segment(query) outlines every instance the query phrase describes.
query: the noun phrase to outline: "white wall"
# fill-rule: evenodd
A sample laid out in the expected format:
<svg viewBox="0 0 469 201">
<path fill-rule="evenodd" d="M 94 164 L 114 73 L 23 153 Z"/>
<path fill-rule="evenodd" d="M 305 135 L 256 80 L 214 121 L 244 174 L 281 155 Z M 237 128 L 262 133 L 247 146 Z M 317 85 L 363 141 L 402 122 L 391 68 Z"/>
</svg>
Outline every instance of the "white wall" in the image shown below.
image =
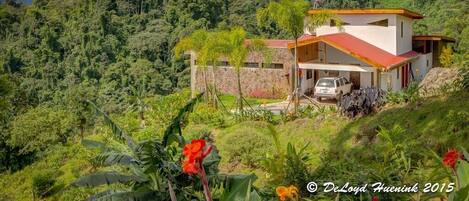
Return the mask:
<svg viewBox="0 0 469 201">
<path fill-rule="evenodd" d="M 317 36 L 343 32 L 348 33 L 358 38 L 382 49 L 394 55 L 398 55 L 410 51 L 412 48 L 412 19 L 400 15 L 392 14 L 363 14 L 359 15 L 347 14 L 338 15 L 343 21 L 351 25 L 343 25 L 341 31 L 336 27 L 332 27 L 328 24 L 323 26 L 318 27 L 315 31 Z M 370 25 L 367 23 L 388 19 L 388 27 Z M 400 22 L 404 21 L 404 36 L 401 40 L 400 33 Z M 305 30 L 307 34 L 311 31 Z"/>
<path fill-rule="evenodd" d="M 397 91 L 401 90 L 402 69 L 404 67 L 400 67 L 398 68 L 394 68 L 393 70 L 386 72 L 381 72 L 380 77 L 380 83 L 381 89 L 385 90 L 392 89 L 393 91 Z"/>
<path fill-rule="evenodd" d="M 326 52 L 325 50 L 326 58 L 326 63 L 333 63 L 344 64 L 353 65 L 358 64 L 361 66 L 369 66 L 369 65 L 359 60 L 354 57 L 347 54 L 331 46 L 326 44 Z"/>
<path fill-rule="evenodd" d="M 303 69 L 303 72 L 301 81 L 300 85 L 301 87 L 300 89 L 301 93 L 305 93 L 309 88 L 314 88 L 314 70 L 312 70 L 312 77 L 310 79 L 306 79 L 307 75 L 307 70 L 305 69 Z"/>
<path fill-rule="evenodd" d="M 413 33 L 412 28 L 412 19 L 399 15 L 397 15 L 397 30 L 396 34 L 397 48 L 397 55 L 403 54 L 408 52 L 412 50 L 412 37 Z M 401 37 L 401 21 L 403 24 L 403 37 Z"/>
<path fill-rule="evenodd" d="M 336 27 L 330 27 L 329 24 L 320 27 L 316 29 L 316 33 L 318 36 L 323 35 L 341 32 L 342 31 L 350 34 L 360 39 L 378 47 L 390 53 L 395 55 L 397 51 L 396 46 L 396 18 L 397 18 L 395 14 L 372 14 L 368 15 L 365 14 L 361 15 L 339 15 L 343 21 L 351 25 L 343 25 L 341 31 Z M 388 27 L 369 25 L 367 24 L 369 23 L 381 20 L 385 20 L 383 19 L 388 19 Z"/>
<path fill-rule="evenodd" d="M 360 72 L 360 86 L 361 88 L 370 87 L 372 86 L 372 81 L 371 83 L 372 79 L 371 80 L 372 73 L 370 72 Z"/>
<path fill-rule="evenodd" d="M 433 65 L 432 62 L 433 61 L 432 57 L 432 53 L 427 53 L 429 54 L 424 54 L 420 55 L 417 59 L 412 62 L 412 70 L 416 80 L 419 81 L 423 79 L 425 75 L 426 75 Z M 428 62 L 428 67 L 427 64 L 427 60 Z M 417 74 L 417 70 L 418 68 L 418 72 Z"/>
</svg>

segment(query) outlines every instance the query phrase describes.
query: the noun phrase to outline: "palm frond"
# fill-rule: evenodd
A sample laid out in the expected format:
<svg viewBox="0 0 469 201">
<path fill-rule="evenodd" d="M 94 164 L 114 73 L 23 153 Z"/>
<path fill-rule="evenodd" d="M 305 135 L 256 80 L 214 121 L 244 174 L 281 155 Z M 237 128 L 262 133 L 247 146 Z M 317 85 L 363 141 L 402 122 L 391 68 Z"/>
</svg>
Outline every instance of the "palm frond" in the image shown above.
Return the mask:
<svg viewBox="0 0 469 201">
<path fill-rule="evenodd" d="M 135 150 L 136 146 L 136 144 L 132 138 L 118 125 L 104 112 L 94 103 L 93 102 L 88 100 L 87 102 L 95 109 L 97 114 L 102 115 L 106 124 L 111 127 L 112 131 L 116 138 L 117 138 L 122 141 L 126 142 L 126 144 L 132 149 L 130 150 Z"/>
<path fill-rule="evenodd" d="M 163 146 L 166 146 L 170 144 L 175 141 L 177 141 L 180 145 L 184 144 L 182 136 L 181 128 L 181 124 L 186 116 L 186 114 L 192 112 L 193 109 L 195 105 L 200 99 L 202 97 L 203 93 L 199 93 L 196 97 L 191 99 L 184 107 L 180 109 L 178 113 L 173 119 L 170 124 L 166 129 L 164 133 L 163 140 Z"/>
<path fill-rule="evenodd" d="M 133 182 L 141 183 L 142 182 L 146 181 L 146 179 L 144 178 L 133 175 L 124 175 L 117 172 L 100 172 L 102 173 L 97 173 L 81 177 L 72 183 L 72 186 L 79 187 L 83 187 L 85 186 L 90 187 L 101 186 L 99 185 L 118 183 L 127 184 Z"/>
<path fill-rule="evenodd" d="M 82 141 L 81 139 L 81 143 L 84 147 L 92 149 L 101 149 L 105 148 L 105 143 L 97 141 L 87 139 L 83 139 Z"/>
</svg>

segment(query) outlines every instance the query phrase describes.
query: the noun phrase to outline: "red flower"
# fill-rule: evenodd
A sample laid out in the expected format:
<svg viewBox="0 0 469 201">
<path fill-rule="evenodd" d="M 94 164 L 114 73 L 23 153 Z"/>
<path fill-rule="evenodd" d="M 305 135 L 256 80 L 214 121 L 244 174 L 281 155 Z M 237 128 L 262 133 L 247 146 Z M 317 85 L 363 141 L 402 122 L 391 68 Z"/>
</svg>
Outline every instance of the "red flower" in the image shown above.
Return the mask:
<svg viewBox="0 0 469 201">
<path fill-rule="evenodd" d="M 185 160 L 182 163 L 182 168 L 184 173 L 191 174 L 196 174 L 200 172 L 203 159 L 211 152 L 212 148 L 210 145 L 204 152 L 205 144 L 206 144 L 205 140 L 192 140 L 191 144 L 186 144 L 183 149 L 183 155 L 185 156 Z"/>
<path fill-rule="evenodd" d="M 186 144 L 183 149 L 183 155 L 189 159 L 189 161 L 193 161 L 197 160 L 202 157 L 202 152 L 205 146 L 205 140 L 191 140 L 193 141 L 190 144 Z"/>
<path fill-rule="evenodd" d="M 372 201 L 379 201 L 378 196 L 374 196 L 372 199 Z"/>
<path fill-rule="evenodd" d="M 457 161 L 458 159 L 462 158 L 462 156 L 457 150 L 453 149 L 451 149 L 444 155 L 443 160 L 444 165 L 446 166 L 454 169 Z"/>
<path fill-rule="evenodd" d="M 184 171 L 185 173 L 190 175 L 193 174 L 197 174 L 199 171 L 198 165 L 194 162 L 191 162 L 187 160 L 186 160 L 184 161 L 183 161 L 182 165 L 183 169 L 183 173 Z"/>
</svg>

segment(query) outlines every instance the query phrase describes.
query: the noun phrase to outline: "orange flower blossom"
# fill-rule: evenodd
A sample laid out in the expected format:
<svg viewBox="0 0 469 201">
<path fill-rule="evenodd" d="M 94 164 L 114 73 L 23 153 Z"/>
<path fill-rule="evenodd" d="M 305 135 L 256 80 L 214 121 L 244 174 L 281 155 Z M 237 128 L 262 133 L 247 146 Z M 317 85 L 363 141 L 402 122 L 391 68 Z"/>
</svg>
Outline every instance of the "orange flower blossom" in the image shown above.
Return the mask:
<svg viewBox="0 0 469 201">
<path fill-rule="evenodd" d="M 444 165 L 453 169 L 454 169 L 458 159 L 463 159 L 463 155 L 458 152 L 458 151 L 454 149 L 451 149 L 444 155 L 443 160 Z"/>
<path fill-rule="evenodd" d="M 291 199 L 295 198 L 298 194 L 298 189 L 294 186 L 292 185 L 288 187 L 282 186 L 280 186 L 276 188 L 276 192 L 278 196 L 281 201 L 285 201 L 287 198 Z"/>
<path fill-rule="evenodd" d="M 200 140 L 192 140 L 190 144 L 186 144 L 183 149 L 183 155 L 185 156 L 185 160 L 182 163 L 183 172 L 187 174 L 196 174 L 200 172 L 201 170 L 201 165 L 203 160 L 211 151 L 212 147 L 210 146 L 204 151 L 206 144 L 205 140 L 198 139 Z"/>
</svg>

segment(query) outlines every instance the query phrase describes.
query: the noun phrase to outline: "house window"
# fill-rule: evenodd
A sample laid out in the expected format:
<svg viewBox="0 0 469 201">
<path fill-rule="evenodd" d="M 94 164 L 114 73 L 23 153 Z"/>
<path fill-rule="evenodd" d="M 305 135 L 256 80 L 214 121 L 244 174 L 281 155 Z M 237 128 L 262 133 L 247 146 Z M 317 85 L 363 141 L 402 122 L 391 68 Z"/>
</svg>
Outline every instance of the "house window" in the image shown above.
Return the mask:
<svg viewBox="0 0 469 201">
<path fill-rule="evenodd" d="M 220 66 L 229 66 L 229 62 L 227 61 L 219 61 L 217 65 Z"/>
<path fill-rule="evenodd" d="M 268 65 L 267 63 L 263 63 L 262 66 L 264 68 L 280 69 L 283 69 L 283 64 L 281 63 L 272 63 Z"/>
<path fill-rule="evenodd" d="M 388 19 L 383 19 L 385 20 L 374 21 L 376 22 L 367 23 L 370 25 L 374 25 L 379 26 L 388 27 Z"/>
<path fill-rule="evenodd" d="M 401 38 L 403 38 L 403 33 L 404 29 L 403 25 L 403 21 L 401 21 L 401 31 L 400 29 L 401 33 Z"/>
<path fill-rule="evenodd" d="M 398 80 L 399 78 L 400 70 L 399 69 L 401 68 L 397 68 L 396 73 L 397 73 L 396 76 Z"/>
<path fill-rule="evenodd" d="M 429 60 L 426 60 L 426 65 L 428 69 L 429 66 Z"/>
<path fill-rule="evenodd" d="M 254 68 L 258 68 L 259 66 L 259 64 L 255 62 L 245 62 L 244 65 L 244 67 Z"/>
<path fill-rule="evenodd" d="M 311 79 L 313 76 L 313 70 L 311 69 L 307 69 L 306 75 L 306 79 Z"/>
</svg>

